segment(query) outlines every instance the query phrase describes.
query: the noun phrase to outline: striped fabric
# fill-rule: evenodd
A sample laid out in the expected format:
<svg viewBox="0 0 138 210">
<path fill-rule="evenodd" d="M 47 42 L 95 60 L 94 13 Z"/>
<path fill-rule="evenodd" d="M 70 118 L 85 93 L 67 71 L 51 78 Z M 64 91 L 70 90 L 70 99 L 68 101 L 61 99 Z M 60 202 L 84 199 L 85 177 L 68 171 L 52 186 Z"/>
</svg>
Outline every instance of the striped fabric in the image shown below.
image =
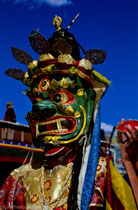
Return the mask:
<svg viewBox="0 0 138 210">
<path fill-rule="evenodd" d="M 100 122 L 101 124 L 100 117 L 100 109 L 99 107 L 97 114 L 94 126 L 94 128 L 91 143 L 91 147 L 90 149 L 88 161 L 85 177 L 83 185 L 83 187 L 81 199 L 81 210 L 85 210 L 88 209 L 89 204 L 92 196 L 92 193 L 94 185 L 96 171 L 99 158 L 100 144 Z"/>
</svg>

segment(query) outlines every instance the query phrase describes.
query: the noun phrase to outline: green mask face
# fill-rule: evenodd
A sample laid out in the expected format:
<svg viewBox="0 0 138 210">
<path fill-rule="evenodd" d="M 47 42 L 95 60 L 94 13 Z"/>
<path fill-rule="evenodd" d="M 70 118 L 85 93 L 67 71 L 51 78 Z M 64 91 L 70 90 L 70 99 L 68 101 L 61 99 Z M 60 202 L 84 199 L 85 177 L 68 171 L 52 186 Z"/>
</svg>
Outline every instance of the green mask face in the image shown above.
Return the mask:
<svg viewBox="0 0 138 210">
<path fill-rule="evenodd" d="M 92 122 L 93 111 L 95 98 L 95 92 L 83 78 L 82 80 L 79 76 L 71 77 L 59 74 L 61 75 L 50 76 L 42 75 L 35 80 L 31 87 L 27 90 L 27 94 L 30 98 L 33 104 L 31 112 L 27 114 L 27 119 L 31 127 L 33 138 L 34 144 L 43 148 L 48 144 L 52 144 L 56 145 L 67 144 L 79 140 L 82 134 L 89 132 L 90 125 Z"/>
<path fill-rule="evenodd" d="M 105 86 L 109 85 L 109 81 L 93 69 L 93 64 L 99 64 L 103 62 L 106 56 L 106 52 L 102 50 L 92 49 L 85 52 L 85 59 L 80 59 L 79 45 L 72 34 L 69 33 L 65 30 L 60 28 L 61 22 L 61 18 L 57 17 L 59 22 L 57 30 L 49 40 L 46 40 L 41 34 L 33 30 L 29 37 L 29 40 L 34 51 L 41 55 L 38 60 L 34 60 L 28 53 L 18 48 L 12 47 L 12 53 L 16 60 L 23 64 L 27 64 L 27 72 L 14 68 L 8 69 L 5 73 L 9 76 L 17 80 L 20 80 L 25 85 L 31 88 L 26 90 L 26 94 L 31 100 L 33 105 L 32 107 L 32 111 L 27 114 L 26 118 L 31 128 L 34 145 L 45 149 L 49 146 L 53 152 L 53 146 L 56 154 L 57 150 L 54 148 L 61 147 L 69 147 L 73 148 L 77 141 L 84 135 L 89 132 L 91 132 L 94 106 L 103 94 L 104 89 L 101 85 L 101 82 Z M 94 87 L 97 92 L 96 94 L 92 86 Z"/>
</svg>

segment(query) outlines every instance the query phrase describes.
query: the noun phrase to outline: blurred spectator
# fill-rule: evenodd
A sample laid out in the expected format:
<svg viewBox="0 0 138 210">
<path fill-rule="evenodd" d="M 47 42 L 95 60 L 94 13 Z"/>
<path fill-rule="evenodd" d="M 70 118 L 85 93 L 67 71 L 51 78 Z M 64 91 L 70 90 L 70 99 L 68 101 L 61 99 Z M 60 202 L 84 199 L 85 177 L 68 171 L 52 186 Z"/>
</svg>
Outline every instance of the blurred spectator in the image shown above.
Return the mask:
<svg viewBox="0 0 138 210">
<path fill-rule="evenodd" d="M 101 132 L 101 140 L 106 141 L 105 134 L 104 130 L 102 128 L 100 132 Z"/>
<path fill-rule="evenodd" d="M 12 102 L 7 102 L 7 106 L 6 104 L 7 108 L 5 112 L 5 115 L 3 119 L 5 121 L 16 122 L 16 116 L 15 112 L 13 108 Z"/>
<path fill-rule="evenodd" d="M 129 159 L 132 163 L 135 170 L 138 176 L 138 126 L 135 126 L 133 130 L 130 124 L 126 124 L 125 127 L 127 130 L 125 131 L 121 131 L 117 129 L 118 126 L 123 124 L 127 121 L 125 119 L 121 119 L 121 121 L 117 124 L 119 125 L 114 127 L 109 140 L 111 144 L 110 145 L 110 152 L 113 159 L 114 164 L 117 169 L 121 174 L 123 177 L 126 173 L 126 171 L 124 166 L 122 157 L 122 153 L 120 149 L 120 143 L 123 143 L 125 150 L 128 155 Z"/>
<path fill-rule="evenodd" d="M 138 126 L 135 126 L 135 130 L 133 130 L 131 126 L 129 125 L 130 124 L 126 125 L 126 127 L 128 131 L 123 132 L 119 132 L 118 130 L 119 141 L 123 143 L 127 153 L 129 157 L 129 158 L 133 164 L 135 171 L 136 169 L 137 176 L 138 174 Z M 126 122 L 125 119 L 121 119 L 120 123 L 118 124 L 122 124 Z"/>
<path fill-rule="evenodd" d="M 101 149 L 103 153 L 104 151 L 104 155 L 106 152 L 106 148 L 107 142 L 105 137 L 105 133 L 103 129 L 100 130 L 101 144 Z"/>
</svg>

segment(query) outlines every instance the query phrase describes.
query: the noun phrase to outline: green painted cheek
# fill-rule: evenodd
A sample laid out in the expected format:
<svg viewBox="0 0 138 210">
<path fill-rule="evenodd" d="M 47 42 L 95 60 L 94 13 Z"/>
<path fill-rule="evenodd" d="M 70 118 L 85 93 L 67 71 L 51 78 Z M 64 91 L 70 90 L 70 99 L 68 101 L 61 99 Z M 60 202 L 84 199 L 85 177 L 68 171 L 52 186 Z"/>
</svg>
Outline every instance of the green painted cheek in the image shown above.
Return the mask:
<svg viewBox="0 0 138 210">
<path fill-rule="evenodd" d="M 71 105 L 74 111 L 76 111 L 80 113 L 80 117 L 76 118 L 77 122 L 77 126 L 75 130 L 71 133 L 63 136 L 61 136 L 60 140 L 64 139 L 64 140 L 73 138 L 78 135 L 78 134 L 81 130 L 84 122 L 84 117 L 81 107 L 80 109 L 80 105 L 84 108 L 87 114 L 87 121 L 85 129 L 85 132 L 88 132 L 90 124 L 92 119 L 93 114 L 94 102 L 94 98 L 93 100 L 88 97 L 89 94 L 86 93 L 82 96 L 78 96 L 76 93 L 75 98 L 76 98 L 75 102 Z"/>
<path fill-rule="evenodd" d="M 76 101 L 78 105 L 79 107 L 79 105 L 83 106 L 84 110 L 85 109 L 87 116 L 87 120 L 86 125 L 85 132 L 88 132 L 89 128 L 93 115 L 94 107 L 95 97 L 95 93 L 91 94 L 91 91 L 94 91 L 92 90 L 85 92 L 83 96 L 80 96 L 76 95 Z M 83 121 L 83 117 L 81 115 L 81 121 Z M 77 110 L 77 107 L 76 108 Z"/>
<path fill-rule="evenodd" d="M 91 122 L 93 117 L 94 105 L 95 104 L 94 101 L 89 100 L 87 104 L 86 113 L 87 111 L 87 121 L 85 131 L 88 132 L 90 125 Z"/>
<path fill-rule="evenodd" d="M 80 117 L 75 119 L 77 120 L 77 126 L 75 130 L 69 134 L 67 134 L 63 136 L 60 137 L 60 140 L 64 140 L 68 139 L 66 140 L 76 137 L 82 128 L 83 124 L 83 113 L 80 107 L 78 106 L 82 104 L 78 104 L 78 103 L 75 99 L 75 102 L 71 105 L 74 111 L 78 111 L 80 113 Z M 66 107 L 67 109 L 67 106 L 63 106 Z"/>
</svg>

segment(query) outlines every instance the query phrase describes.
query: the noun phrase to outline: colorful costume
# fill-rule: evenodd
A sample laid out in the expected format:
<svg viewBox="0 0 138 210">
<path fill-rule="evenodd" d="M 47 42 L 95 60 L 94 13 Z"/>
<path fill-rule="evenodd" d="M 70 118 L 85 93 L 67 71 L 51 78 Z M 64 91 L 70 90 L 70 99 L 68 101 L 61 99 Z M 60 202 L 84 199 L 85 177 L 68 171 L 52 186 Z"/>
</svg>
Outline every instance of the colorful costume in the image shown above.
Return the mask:
<svg viewBox="0 0 138 210">
<path fill-rule="evenodd" d="M 110 82 L 103 76 L 93 69 L 93 64 L 98 64 L 103 62 L 105 58 L 105 51 L 93 49 L 85 52 L 85 59 L 75 60 L 75 56 L 79 57 L 78 50 L 79 45 L 71 34 L 59 27 L 61 19 L 56 16 L 54 20 L 59 22 L 57 28 L 57 32 L 47 41 L 38 31 L 33 31 L 29 37 L 30 42 L 33 49 L 40 54 L 38 61 L 34 61 L 29 54 L 16 48 L 12 48 L 12 52 L 15 58 L 20 62 L 28 65 L 28 72 L 26 73 L 19 69 L 10 69 L 6 71 L 6 74 L 17 79 L 22 81 L 25 85 L 29 86 L 25 94 L 29 97 L 32 102 L 32 111 L 27 114 L 26 118 L 31 128 L 33 141 L 36 148 L 43 148 L 43 158 L 35 162 L 31 162 L 28 164 L 24 164 L 19 168 L 13 171 L 4 184 L 1 190 L 1 205 L 2 209 L 23 209 L 73 209 L 71 210 L 80 209 L 85 210 L 94 206 L 101 207 L 104 205 L 105 176 L 106 162 L 106 158 L 103 156 L 99 158 L 100 148 L 100 100 Z M 98 196 L 96 189 L 101 189 L 97 192 L 103 192 Z"/>
</svg>

